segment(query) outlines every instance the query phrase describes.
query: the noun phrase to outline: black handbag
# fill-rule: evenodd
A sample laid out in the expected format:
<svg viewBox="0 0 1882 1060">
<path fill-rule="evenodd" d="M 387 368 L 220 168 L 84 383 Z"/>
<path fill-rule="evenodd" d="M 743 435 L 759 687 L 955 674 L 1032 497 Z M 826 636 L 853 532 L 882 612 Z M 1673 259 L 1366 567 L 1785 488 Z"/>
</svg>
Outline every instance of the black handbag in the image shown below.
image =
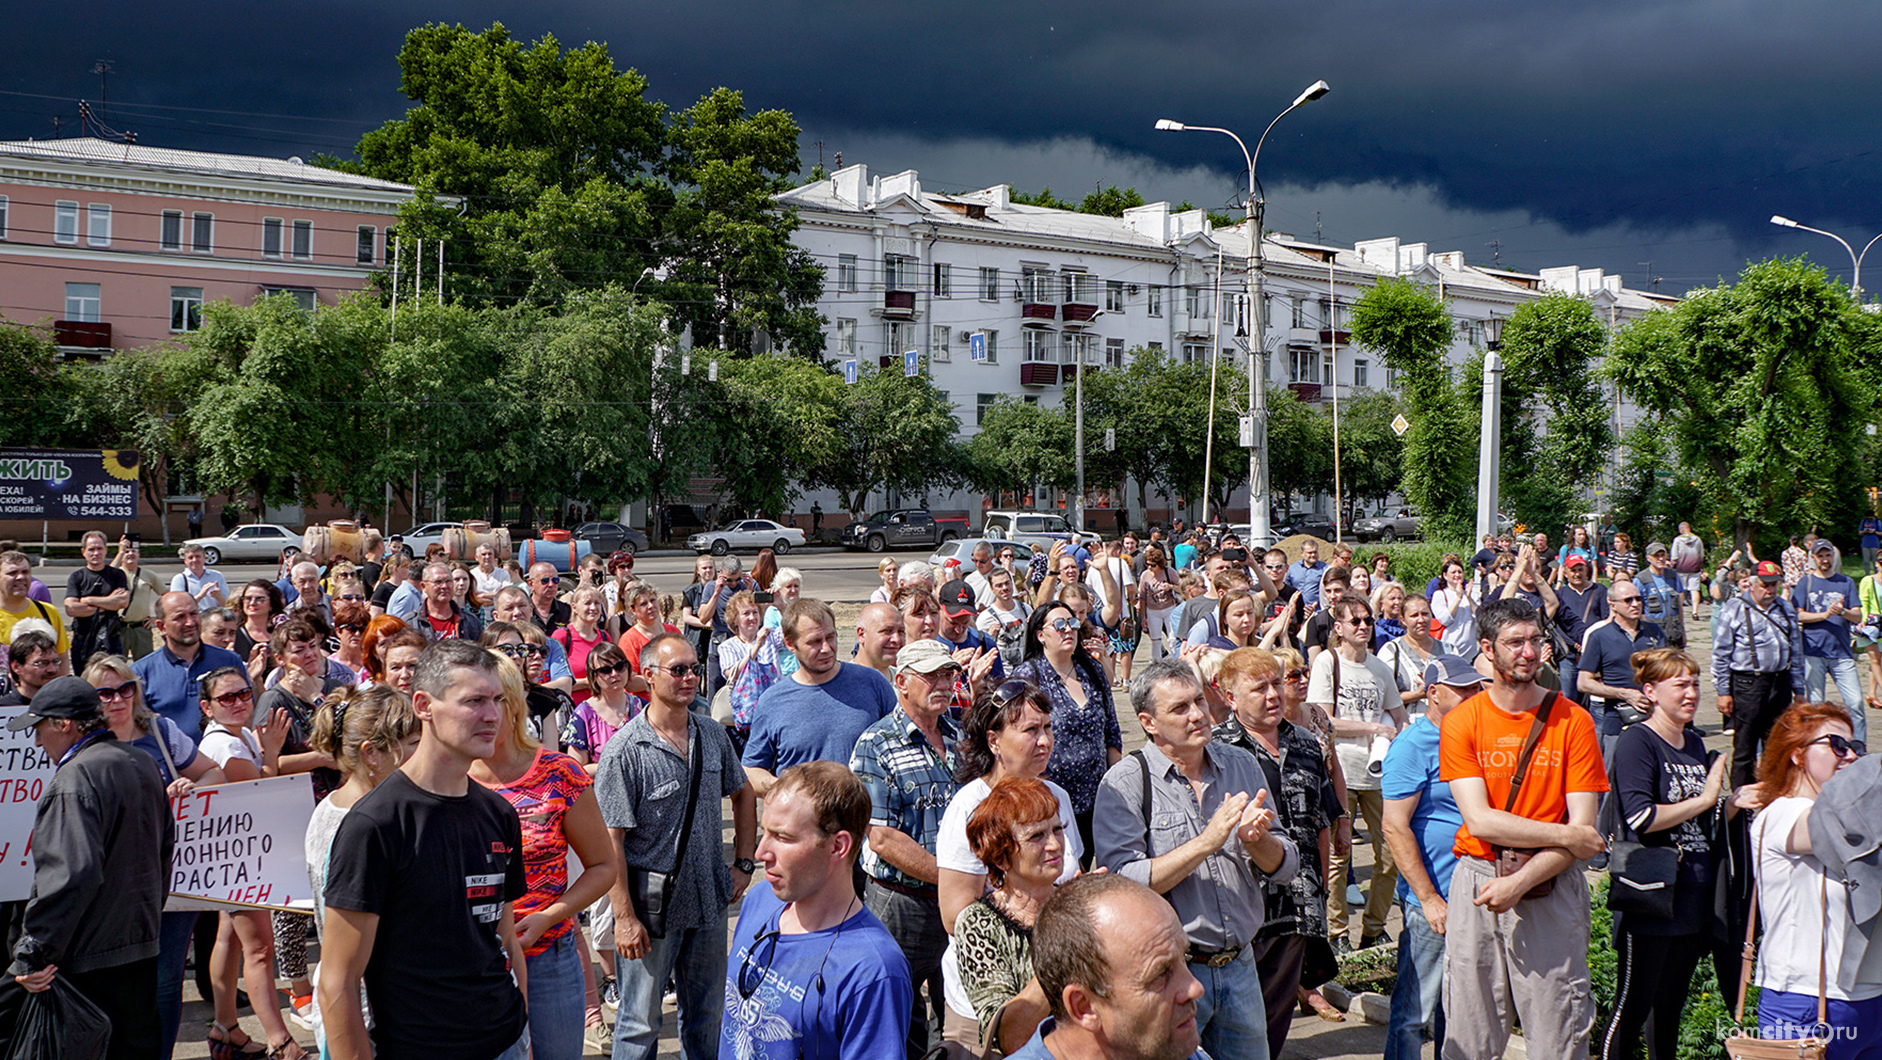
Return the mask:
<svg viewBox="0 0 1882 1060">
<path fill-rule="evenodd" d="M 1610 844 L 1608 870 L 1610 878 L 1609 910 L 1669 920 L 1673 915 L 1680 852 L 1675 846 L 1648 846 L 1633 840 L 1618 840 Z"/>
<path fill-rule="evenodd" d="M 627 872 L 627 888 L 636 916 L 652 938 L 666 938 L 667 920 L 676 887 L 677 878 L 691 834 L 703 767 L 703 746 L 695 734 L 690 743 L 691 759 L 691 783 L 684 817 L 671 871 L 665 872 L 628 867 Z M 689 730 L 693 723 L 689 718 Z"/>
</svg>

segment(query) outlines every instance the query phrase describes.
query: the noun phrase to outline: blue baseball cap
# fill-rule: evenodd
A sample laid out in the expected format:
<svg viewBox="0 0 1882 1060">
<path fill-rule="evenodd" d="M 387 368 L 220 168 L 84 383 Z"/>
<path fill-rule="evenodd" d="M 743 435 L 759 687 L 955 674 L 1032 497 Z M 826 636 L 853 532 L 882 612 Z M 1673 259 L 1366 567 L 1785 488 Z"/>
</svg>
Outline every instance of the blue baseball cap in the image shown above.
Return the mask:
<svg viewBox="0 0 1882 1060">
<path fill-rule="evenodd" d="M 1427 688 L 1436 685 L 1445 685 L 1461 689 L 1479 687 L 1485 680 L 1484 676 L 1475 669 L 1470 662 L 1455 654 L 1441 654 L 1426 665 L 1424 672 L 1424 683 Z"/>
</svg>

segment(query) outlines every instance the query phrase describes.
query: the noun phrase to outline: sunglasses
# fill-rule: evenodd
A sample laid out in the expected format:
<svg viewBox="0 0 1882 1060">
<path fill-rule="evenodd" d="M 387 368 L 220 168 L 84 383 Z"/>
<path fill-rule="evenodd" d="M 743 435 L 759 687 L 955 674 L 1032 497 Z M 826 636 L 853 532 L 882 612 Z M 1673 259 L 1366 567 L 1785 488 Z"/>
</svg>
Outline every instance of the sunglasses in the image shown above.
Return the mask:
<svg viewBox="0 0 1882 1060">
<path fill-rule="evenodd" d="M 624 660 L 618 663 L 608 666 L 589 666 L 588 673 L 592 676 L 616 676 L 630 669 L 629 663 Z"/>
<path fill-rule="evenodd" d="M 1012 679 L 1001 684 L 993 693 L 992 698 L 997 705 L 1003 708 L 1020 699 L 1037 695 L 1038 687 L 1032 683 L 1023 679 Z"/>
<path fill-rule="evenodd" d="M 347 632 L 362 633 L 366 631 L 368 625 L 361 623 L 343 623 L 336 627 L 338 630 Z"/>
<path fill-rule="evenodd" d="M 537 584 L 544 585 L 554 585 L 559 583 L 559 577 L 543 577 L 537 579 Z"/>
<path fill-rule="evenodd" d="M 1048 623 L 1049 627 L 1060 632 L 1068 632 L 1077 630 L 1081 624 L 1076 619 L 1070 618 L 1057 618 Z"/>
<path fill-rule="evenodd" d="M 1839 757 L 1860 757 L 1866 753 L 1866 741 L 1849 739 L 1837 734 L 1829 734 L 1810 741 L 1811 744 L 1827 743 L 1834 754 Z"/>
<path fill-rule="evenodd" d="M 346 594 L 337 598 L 342 601 L 363 601 L 367 599 L 364 595 L 358 594 Z"/>
<path fill-rule="evenodd" d="M 1305 669 L 1295 669 L 1288 671 L 1285 675 L 1286 679 L 1290 681 L 1301 681 L 1308 680 L 1309 676 L 1309 671 Z"/>
<path fill-rule="evenodd" d="M 1356 627 L 1362 626 L 1369 627 L 1373 625 L 1374 621 L 1373 617 L 1352 617 L 1346 620 L 1352 625 Z"/>
<path fill-rule="evenodd" d="M 245 688 L 238 691 L 211 697 L 212 701 L 223 707 L 230 707 L 245 702 L 253 700 L 255 694 L 251 688 Z"/>
<path fill-rule="evenodd" d="M 667 672 L 676 680 L 682 680 L 689 676 L 696 676 L 703 679 L 707 673 L 707 667 L 705 663 L 696 663 L 671 666 L 650 665 L 646 669 L 653 670 L 663 670 Z"/>
<path fill-rule="evenodd" d="M 100 687 L 95 690 L 101 702 L 107 702 L 122 698 L 128 701 L 134 700 L 137 690 L 137 684 L 134 680 L 114 687 Z"/>
<path fill-rule="evenodd" d="M 497 645 L 496 650 L 512 659 L 543 656 L 547 651 L 544 647 L 526 643 Z"/>
<path fill-rule="evenodd" d="M 781 930 L 780 926 L 761 931 L 753 940 L 742 962 L 737 981 L 737 988 L 742 999 L 749 1000 L 761 984 L 773 961 Z M 766 953 L 759 963 L 754 964 L 754 958 L 762 946 Z"/>
</svg>

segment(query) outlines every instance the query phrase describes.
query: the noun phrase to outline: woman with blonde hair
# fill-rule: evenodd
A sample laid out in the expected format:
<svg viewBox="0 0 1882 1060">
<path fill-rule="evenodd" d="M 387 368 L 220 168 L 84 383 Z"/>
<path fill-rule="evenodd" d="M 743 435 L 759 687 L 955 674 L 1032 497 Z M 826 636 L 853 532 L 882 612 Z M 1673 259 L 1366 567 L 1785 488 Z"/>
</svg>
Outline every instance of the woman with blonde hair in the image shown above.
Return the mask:
<svg viewBox="0 0 1882 1060">
<path fill-rule="evenodd" d="M 510 801 L 522 820 L 527 892 L 515 902 L 517 941 L 524 948 L 529 1000 L 529 1033 L 533 1060 L 577 1060 L 586 1045 L 578 1029 L 584 1024 L 586 991 L 583 968 L 587 960 L 574 917 L 606 895 L 616 876 L 612 844 L 592 787 L 594 781 L 577 760 L 542 746 L 531 734 L 524 672 L 510 657 L 499 655 L 498 673 L 502 684 L 504 717 L 498 728 L 495 754 L 472 762 L 469 777 Z M 572 850 L 581 863 L 582 872 L 571 881 L 568 856 Z"/>
<path fill-rule="evenodd" d="M 565 649 L 575 685 L 572 696 L 577 705 L 591 695 L 586 685 L 588 657 L 595 648 L 608 641 L 606 630 L 601 626 L 605 618 L 606 603 L 605 596 L 599 588 L 585 584 L 574 590 L 570 598 L 570 619 L 567 625 L 550 634 Z"/>
</svg>

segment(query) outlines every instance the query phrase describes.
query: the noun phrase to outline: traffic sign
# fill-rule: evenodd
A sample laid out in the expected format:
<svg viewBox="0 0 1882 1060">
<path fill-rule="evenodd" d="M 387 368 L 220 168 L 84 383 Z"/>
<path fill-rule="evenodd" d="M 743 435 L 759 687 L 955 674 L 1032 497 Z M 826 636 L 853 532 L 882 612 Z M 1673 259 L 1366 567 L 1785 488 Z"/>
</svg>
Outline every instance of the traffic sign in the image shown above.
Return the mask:
<svg viewBox="0 0 1882 1060">
<path fill-rule="evenodd" d="M 1402 437 L 1409 428 L 1410 423 L 1402 413 L 1395 416 L 1394 420 L 1390 423 L 1395 434 Z"/>
<path fill-rule="evenodd" d="M 843 372 L 845 383 L 849 385 L 854 385 L 858 379 L 858 361 L 854 359 L 849 359 L 842 362 Z"/>
<path fill-rule="evenodd" d="M 978 363 L 985 363 L 987 358 L 987 336 L 985 332 L 974 332 L 970 334 L 968 342 L 970 361 Z"/>
<path fill-rule="evenodd" d="M 905 377 L 914 377 L 919 375 L 919 355 L 917 350 L 909 350 L 903 353 L 903 364 Z"/>
</svg>

